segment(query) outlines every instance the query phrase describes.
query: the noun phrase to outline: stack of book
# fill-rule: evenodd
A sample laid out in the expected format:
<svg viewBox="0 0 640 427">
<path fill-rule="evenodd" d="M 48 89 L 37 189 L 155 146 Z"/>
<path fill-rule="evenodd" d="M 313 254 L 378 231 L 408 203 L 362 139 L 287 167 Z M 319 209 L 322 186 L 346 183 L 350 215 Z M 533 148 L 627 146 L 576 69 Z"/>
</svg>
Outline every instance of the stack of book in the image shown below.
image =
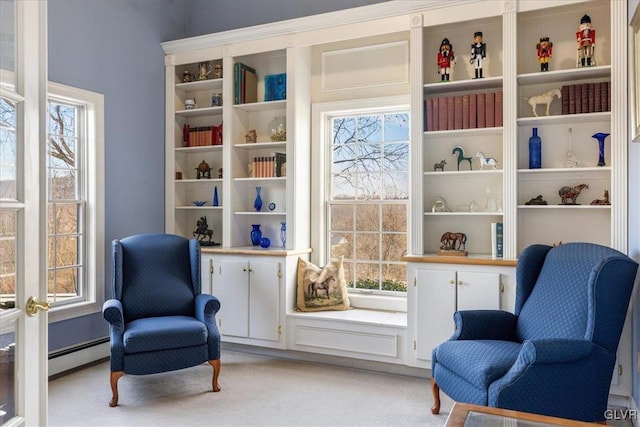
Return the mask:
<svg viewBox="0 0 640 427">
<path fill-rule="evenodd" d="M 222 123 L 218 126 L 191 127 L 185 124 L 183 131 L 184 135 L 184 142 L 186 147 L 195 147 L 215 145 L 222 145 Z"/>
<path fill-rule="evenodd" d="M 561 88 L 562 100 L 562 115 L 573 114 L 579 114 L 610 111 L 610 107 L 611 101 L 610 97 L 611 91 L 611 82 L 597 82 L 593 83 L 586 83 L 566 85 Z"/>
<path fill-rule="evenodd" d="M 251 167 L 252 177 L 257 178 L 263 178 L 280 177 L 285 176 L 284 164 L 286 163 L 286 153 L 275 152 L 270 156 L 253 157 Z"/>
<path fill-rule="evenodd" d="M 503 127 L 503 94 L 501 90 L 495 92 L 463 94 L 427 98 L 424 102 L 424 116 L 425 120 L 424 131 L 436 131 L 483 128 L 488 127 Z"/>
<path fill-rule="evenodd" d="M 253 68 L 241 63 L 234 63 L 234 104 L 252 103 L 257 101 L 257 81 L 256 70 Z"/>
</svg>

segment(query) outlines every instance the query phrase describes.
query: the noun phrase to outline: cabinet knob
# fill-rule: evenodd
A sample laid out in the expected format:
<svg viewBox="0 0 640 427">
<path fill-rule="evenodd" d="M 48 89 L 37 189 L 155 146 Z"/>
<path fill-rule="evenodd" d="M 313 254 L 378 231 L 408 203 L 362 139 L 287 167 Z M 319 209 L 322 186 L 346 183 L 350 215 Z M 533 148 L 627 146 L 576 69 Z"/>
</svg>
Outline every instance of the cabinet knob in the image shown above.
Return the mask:
<svg viewBox="0 0 640 427">
<path fill-rule="evenodd" d="M 453 285 L 454 283 L 455 285 L 455 281 L 453 279 L 449 281 L 449 284 Z"/>
<path fill-rule="evenodd" d="M 463 282 L 462 281 L 458 281 L 457 284 L 458 286 L 459 284 L 459 286 L 463 284 Z"/>
</svg>

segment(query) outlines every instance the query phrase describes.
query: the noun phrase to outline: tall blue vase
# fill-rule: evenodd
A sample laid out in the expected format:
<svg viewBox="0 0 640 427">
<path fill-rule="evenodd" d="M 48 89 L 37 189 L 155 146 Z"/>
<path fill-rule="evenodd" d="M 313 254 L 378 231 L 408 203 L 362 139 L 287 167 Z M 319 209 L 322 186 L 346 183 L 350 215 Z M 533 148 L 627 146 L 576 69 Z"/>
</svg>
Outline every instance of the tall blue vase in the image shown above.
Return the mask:
<svg viewBox="0 0 640 427">
<path fill-rule="evenodd" d="M 260 211 L 262 207 L 261 188 L 262 187 L 256 187 L 256 198 L 255 198 L 253 206 L 256 211 Z"/>
<path fill-rule="evenodd" d="M 213 200 L 213 206 L 219 206 L 219 202 L 217 186 L 214 187 Z"/>
<path fill-rule="evenodd" d="M 534 169 L 541 168 L 541 140 L 537 132 L 538 130 L 535 126 L 533 129 L 533 135 L 529 139 L 529 168 Z"/>
<path fill-rule="evenodd" d="M 252 224 L 252 229 L 250 233 L 251 241 L 253 246 L 258 246 L 260 243 L 262 237 L 262 233 L 260 229 L 260 224 Z"/>
<path fill-rule="evenodd" d="M 611 134 L 607 133 L 604 133 L 600 132 L 593 135 L 592 136 L 592 137 L 597 139 L 599 144 L 599 155 L 598 166 L 604 166 L 606 165 L 605 158 L 605 138 Z"/>
</svg>

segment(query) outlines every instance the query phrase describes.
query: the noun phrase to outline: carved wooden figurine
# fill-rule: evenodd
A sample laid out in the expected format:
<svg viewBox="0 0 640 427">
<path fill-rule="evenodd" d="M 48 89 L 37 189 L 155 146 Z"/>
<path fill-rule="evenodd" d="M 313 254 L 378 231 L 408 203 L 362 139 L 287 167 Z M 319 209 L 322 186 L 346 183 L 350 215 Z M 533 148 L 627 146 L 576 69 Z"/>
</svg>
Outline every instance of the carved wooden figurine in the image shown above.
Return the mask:
<svg viewBox="0 0 640 427">
<path fill-rule="evenodd" d="M 570 187 L 566 186 L 560 188 L 559 193 L 561 200 L 561 205 L 577 205 L 577 198 L 580 194 L 582 190 L 588 190 L 588 184 L 581 184 L 574 187 Z"/>
<path fill-rule="evenodd" d="M 197 173 L 197 179 L 204 178 L 211 178 L 211 170 L 208 164 L 203 160 L 198 166 L 196 169 Z"/>
<path fill-rule="evenodd" d="M 467 237 L 466 234 L 459 232 L 445 232 L 441 237 L 440 255 L 467 255 L 467 251 L 465 250 Z"/>
</svg>

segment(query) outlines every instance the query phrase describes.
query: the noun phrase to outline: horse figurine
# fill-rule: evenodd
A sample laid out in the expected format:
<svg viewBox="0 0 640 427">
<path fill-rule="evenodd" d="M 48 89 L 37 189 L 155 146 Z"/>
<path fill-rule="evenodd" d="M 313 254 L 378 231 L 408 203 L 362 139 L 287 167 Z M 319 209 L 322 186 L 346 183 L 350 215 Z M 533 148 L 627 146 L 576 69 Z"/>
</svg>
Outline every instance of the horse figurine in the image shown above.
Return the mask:
<svg viewBox="0 0 640 427">
<path fill-rule="evenodd" d="M 440 163 L 435 163 L 433 168 L 434 172 L 438 170 L 439 169 L 444 172 L 444 166 L 447 164 L 445 159 L 444 159 L 439 162 Z"/>
<path fill-rule="evenodd" d="M 440 248 L 442 250 L 449 251 L 447 250 L 464 251 L 465 249 L 467 237 L 466 234 L 458 232 L 445 232 L 440 239 L 442 244 Z"/>
<path fill-rule="evenodd" d="M 594 205 L 610 205 L 609 197 L 609 193 L 608 190 L 604 190 L 604 198 L 602 199 L 595 199 L 589 204 Z"/>
<path fill-rule="evenodd" d="M 485 166 L 489 167 L 490 166 L 494 169 L 498 168 L 497 167 L 497 159 L 496 159 L 492 157 L 486 157 L 483 152 L 479 151 L 478 151 L 474 157 L 479 158 L 480 162 L 480 169 L 483 170 Z"/>
<path fill-rule="evenodd" d="M 567 186 L 560 188 L 559 193 L 561 200 L 561 205 L 577 205 L 576 199 L 580 194 L 582 190 L 588 190 L 588 184 L 581 184 L 574 187 L 569 187 Z"/>
<path fill-rule="evenodd" d="M 472 170 L 472 157 L 465 157 L 464 148 L 460 146 L 455 146 L 452 151 L 452 156 L 457 157 L 457 169 L 459 172 L 460 168 L 460 163 L 464 161 L 465 161 L 469 162 L 470 170 Z"/>
<path fill-rule="evenodd" d="M 550 90 L 539 95 L 524 98 L 528 103 L 532 109 L 533 115 L 538 118 L 538 115 L 536 109 L 537 105 L 540 104 L 546 105 L 545 115 L 549 116 L 550 112 L 550 106 L 552 102 L 555 98 L 561 99 L 561 91 L 556 88 Z"/>
<path fill-rule="evenodd" d="M 208 242 L 202 243 L 205 245 L 213 245 L 212 239 L 213 237 L 213 230 L 209 229 L 207 222 L 206 216 L 202 216 L 197 222 L 197 227 L 192 236 L 197 237 L 198 242 L 201 242 L 208 237 Z"/>
</svg>

